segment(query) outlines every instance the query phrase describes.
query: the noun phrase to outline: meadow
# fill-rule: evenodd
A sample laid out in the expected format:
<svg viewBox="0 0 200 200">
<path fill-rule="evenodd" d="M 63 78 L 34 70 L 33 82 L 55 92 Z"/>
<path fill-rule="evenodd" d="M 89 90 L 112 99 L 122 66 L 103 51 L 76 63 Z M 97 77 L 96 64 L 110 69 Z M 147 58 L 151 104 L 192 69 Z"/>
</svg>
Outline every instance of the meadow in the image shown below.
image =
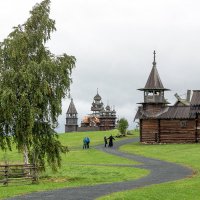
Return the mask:
<svg viewBox="0 0 200 200">
<path fill-rule="evenodd" d="M 93 147 L 96 145 L 103 144 L 103 138 L 106 134 L 106 136 L 115 135 L 119 134 L 117 130 L 111 131 L 91 132 L 71 133 L 59 134 L 59 139 L 63 145 L 67 145 L 70 151 L 66 154 L 62 155 L 62 167 L 55 173 L 52 172 L 50 168 L 47 167 L 47 169 L 44 173 L 40 174 L 39 184 L 11 184 L 8 186 L 0 186 L 0 199 L 37 191 L 42 191 L 68 187 L 76 187 L 80 186 L 91 185 L 124 181 L 137 179 L 150 173 L 146 170 L 134 168 L 131 166 L 129 167 L 113 166 L 113 164 L 123 164 L 132 165 L 137 163 L 127 159 L 108 154 L 103 152 L 98 151 Z M 5 158 L 9 164 L 16 163 L 23 163 L 23 158 L 22 154 L 17 152 L 13 146 L 13 152 L 4 152 L 0 151 L 1 164 L 4 164 Z M 86 136 L 90 137 L 91 142 L 90 149 L 82 150 L 83 138 Z M 134 137 L 135 134 L 127 137 Z M 102 164 L 106 164 L 108 166 L 102 166 Z M 120 140 L 125 138 L 115 139 Z"/>
<path fill-rule="evenodd" d="M 141 155 L 148 157 L 155 158 L 184 165 L 193 169 L 194 173 L 192 177 L 189 177 L 182 180 L 145 187 L 130 191 L 122 192 L 115 193 L 104 197 L 99 198 L 99 200 L 143 200 L 200 200 L 200 194 L 199 196 L 200 186 L 200 144 L 174 144 L 142 145 L 138 143 L 134 143 L 132 144 L 125 145 L 120 148 L 121 151 Z"/>
</svg>

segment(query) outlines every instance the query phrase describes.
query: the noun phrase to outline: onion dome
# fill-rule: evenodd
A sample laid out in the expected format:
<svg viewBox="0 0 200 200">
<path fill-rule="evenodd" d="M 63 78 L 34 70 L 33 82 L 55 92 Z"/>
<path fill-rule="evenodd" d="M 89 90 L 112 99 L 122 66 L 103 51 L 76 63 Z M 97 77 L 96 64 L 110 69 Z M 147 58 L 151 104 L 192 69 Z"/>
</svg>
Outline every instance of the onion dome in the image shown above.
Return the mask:
<svg viewBox="0 0 200 200">
<path fill-rule="evenodd" d="M 97 93 L 97 94 L 94 98 L 95 101 L 100 101 L 101 100 L 101 96 Z"/>
<path fill-rule="evenodd" d="M 98 87 L 97 89 L 97 93 L 94 98 L 94 101 L 101 101 L 102 98 L 101 97 L 98 93 Z"/>
<path fill-rule="evenodd" d="M 107 112 L 108 111 L 110 111 L 110 106 L 108 104 L 106 107 Z"/>
<path fill-rule="evenodd" d="M 101 100 L 101 96 L 97 93 L 97 94 L 94 98 L 95 101 L 100 101 Z"/>
</svg>

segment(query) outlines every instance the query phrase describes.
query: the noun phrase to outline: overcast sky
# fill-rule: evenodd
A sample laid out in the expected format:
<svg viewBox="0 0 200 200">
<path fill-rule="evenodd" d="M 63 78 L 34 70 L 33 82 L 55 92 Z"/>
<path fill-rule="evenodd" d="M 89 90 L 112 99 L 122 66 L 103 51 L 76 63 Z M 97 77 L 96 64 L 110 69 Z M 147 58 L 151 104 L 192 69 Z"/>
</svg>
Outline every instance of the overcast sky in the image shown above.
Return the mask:
<svg viewBox="0 0 200 200">
<path fill-rule="evenodd" d="M 137 107 L 137 103 L 143 101 L 143 96 L 142 92 L 136 89 L 144 87 L 152 67 L 153 55 L 153 50 L 156 50 L 156 54 L 157 68 L 163 84 L 165 88 L 171 89 L 171 91 L 165 93 L 165 97 L 173 104 L 176 100 L 174 96 L 176 92 L 183 97 L 187 89 L 200 89 L 200 20 L 200 0 L 103 0 L 52 0 L 51 5 L 51 18 L 55 19 L 57 31 L 52 36 L 51 40 L 47 45 L 54 54 L 58 55 L 65 53 L 75 56 L 77 60 L 76 64 L 76 68 L 73 72 L 73 83 L 71 86 L 71 92 L 79 117 L 79 124 L 83 116 L 90 113 L 91 104 L 98 88 L 104 104 L 114 105 L 117 112 L 117 116 L 127 118 L 131 127 L 134 127 L 133 121 Z M 42 1 L 36 0 L 0 0 L 0 6 L 1 10 L 0 15 L 0 42 L 11 32 L 13 27 L 19 24 L 23 24 L 29 16 L 29 12 L 36 3 Z M 70 100 L 66 98 L 63 102 L 63 113 L 59 120 L 58 132 L 64 132 L 65 116 Z"/>
</svg>

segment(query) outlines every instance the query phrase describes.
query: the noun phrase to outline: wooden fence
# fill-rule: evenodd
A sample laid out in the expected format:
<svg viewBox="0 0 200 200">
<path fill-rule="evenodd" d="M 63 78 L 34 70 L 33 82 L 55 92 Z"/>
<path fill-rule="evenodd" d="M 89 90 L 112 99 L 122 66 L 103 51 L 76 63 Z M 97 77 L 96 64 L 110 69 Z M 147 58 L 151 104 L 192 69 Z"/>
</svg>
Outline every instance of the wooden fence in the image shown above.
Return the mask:
<svg viewBox="0 0 200 200">
<path fill-rule="evenodd" d="M 35 183 L 38 181 L 37 168 L 33 165 L 29 164 L 23 165 L 25 164 L 6 164 L 4 165 L 0 165 L 0 183 L 1 183 L 6 186 L 11 183 L 15 183 L 28 182 Z"/>
</svg>

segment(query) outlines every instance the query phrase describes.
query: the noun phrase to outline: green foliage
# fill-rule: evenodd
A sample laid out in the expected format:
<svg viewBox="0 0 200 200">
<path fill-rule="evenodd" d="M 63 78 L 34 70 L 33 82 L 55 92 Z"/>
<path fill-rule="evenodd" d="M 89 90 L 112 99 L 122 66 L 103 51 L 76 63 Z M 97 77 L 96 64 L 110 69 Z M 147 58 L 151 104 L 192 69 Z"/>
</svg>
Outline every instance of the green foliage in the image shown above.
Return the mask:
<svg viewBox="0 0 200 200">
<path fill-rule="evenodd" d="M 15 142 L 17 149 L 22 152 L 26 146 L 30 160 L 35 162 L 40 165 L 44 170 L 45 164 L 45 158 L 47 158 L 47 162 L 55 170 L 61 165 L 61 153 L 67 150 L 57 139 L 57 135 L 54 129 L 57 125 L 58 121 L 58 117 L 61 113 L 61 101 L 68 93 L 71 81 L 71 72 L 75 65 L 75 57 L 64 54 L 58 57 L 50 52 L 45 45 L 47 41 L 51 38 L 51 33 L 56 30 L 55 25 L 55 21 L 49 18 L 50 10 L 50 0 L 43 0 L 40 4 L 36 4 L 30 13 L 30 16 L 25 23 L 16 27 L 0 45 L 0 148 L 6 150 L 7 148 L 11 149 L 11 141 Z"/>
<path fill-rule="evenodd" d="M 126 133 L 126 131 L 129 125 L 127 120 L 125 118 L 121 118 L 118 123 L 118 126 L 117 127 L 119 131 L 122 135 L 125 135 Z"/>
</svg>

